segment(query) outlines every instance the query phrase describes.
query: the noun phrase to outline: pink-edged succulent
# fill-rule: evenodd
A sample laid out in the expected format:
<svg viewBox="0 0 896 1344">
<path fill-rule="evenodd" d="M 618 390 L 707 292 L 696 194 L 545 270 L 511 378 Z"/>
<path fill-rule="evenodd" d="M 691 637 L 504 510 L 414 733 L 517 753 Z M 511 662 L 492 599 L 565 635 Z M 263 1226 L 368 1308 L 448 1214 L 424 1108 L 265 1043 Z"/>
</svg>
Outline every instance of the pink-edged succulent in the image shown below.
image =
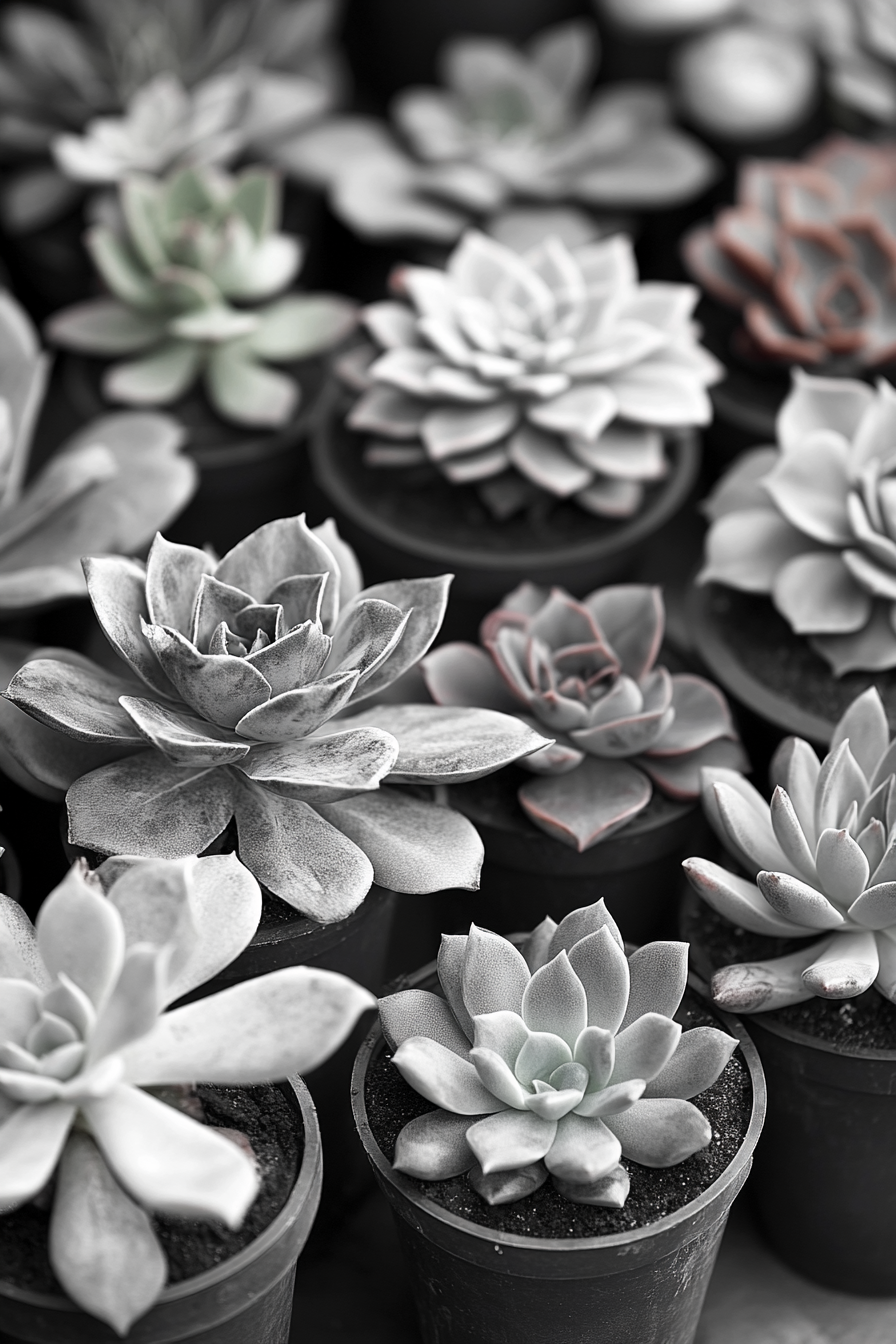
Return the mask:
<svg viewBox="0 0 896 1344">
<path fill-rule="evenodd" d="M 740 167 L 737 205 L 720 211 L 713 224 L 697 227 L 684 239 L 683 256 L 691 273 L 713 298 L 740 310 L 749 345 L 757 355 L 771 360 L 820 366 L 874 367 L 896 358 L 896 287 L 892 284 L 896 262 L 896 148 L 835 135 L 799 161 L 749 160 Z"/>
<path fill-rule="evenodd" d="M 650 801 L 653 782 L 671 798 L 686 800 L 699 797 L 701 766 L 747 767 L 725 696 L 707 680 L 689 673 L 672 675 L 656 663 L 663 637 L 665 616 L 661 590 L 643 585 L 616 585 L 597 590 L 580 602 L 561 589 L 548 590 L 525 582 L 483 620 L 480 646 L 460 642 L 442 645 L 428 654 L 420 665 L 430 693 L 438 705 L 483 706 L 519 715 L 524 722 L 555 737 L 554 743 L 517 763 L 542 777 L 521 786 L 517 798 L 530 819 L 548 834 L 581 851 L 609 837 L 642 811 Z"/>
<path fill-rule="evenodd" d="M 442 996 L 419 988 L 399 992 L 380 1000 L 380 1019 L 394 1062 L 406 1081 L 438 1108 L 408 1123 L 397 1137 L 394 1168 L 421 1180 L 440 1180 L 466 1173 L 473 1187 L 490 1204 L 510 1203 L 534 1192 L 551 1176 L 558 1191 L 574 1202 L 622 1208 L 630 1186 L 622 1157 L 652 1168 L 680 1164 L 709 1143 L 713 1134 L 707 1117 L 689 1100 L 716 1082 L 738 1042 L 717 1028 L 700 1027 L 684 1033 L 674 1018 L 686 986 L 688 946 L 680 942 L 653 942 L 626 956 L 618 929 L 602 902 L 568 914 L 560 924 L 545 918 L 519 950 L 511 941 L 473 925 L 468 935 L 444 935 L 437 963 Z"/>
<path fill-rule="evenodd" d="M 762 447 L 743 454 L 717 486 L 706 506 L 711 522 L 699 582 L 717 582 L 745 592 L 766 593 L 797 635 L 804 635 L 837 676 L 853 670 L 878 671 L 896 667 L 896 389 L 881 379 L 876 389 L 859 380 L 818 378 L 795 370 L 792 389 L 777 418 L 778 447 Z"/>
</svg>

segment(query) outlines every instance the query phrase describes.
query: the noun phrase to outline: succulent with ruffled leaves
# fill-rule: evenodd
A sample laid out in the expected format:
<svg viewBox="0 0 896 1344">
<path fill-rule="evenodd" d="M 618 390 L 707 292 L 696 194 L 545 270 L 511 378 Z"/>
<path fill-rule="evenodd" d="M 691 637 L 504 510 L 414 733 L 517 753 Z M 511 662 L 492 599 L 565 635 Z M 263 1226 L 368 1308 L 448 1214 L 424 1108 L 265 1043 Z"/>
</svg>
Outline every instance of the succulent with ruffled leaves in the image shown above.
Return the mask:
<svg viewBox="0 0 896 1344">
<path fill-rule="evenodd" d="M 580 852 L 610 837 L 647 806 L 655 783 L 666 796 L 687 801 L 699 797 L 702 766 L 748 767 L 724 694 L 705 679 L 691 674 L 671 674 L 656 662 L 664 633 L 664 608 L 661 590 L 638 584 L 600 588 L 580 602 L 558 587 L 550 591 L 527 582 L 503 599 L 501 606 L 486 617 L 481 628 L 482 647 L 462 642 L 443 644 L 423 658 L 421 669 L 432 698 L 440 705 L 476 705 L 518 715 L 526 724 L 552 735 L 556 741 L 517 763 L 540 777 L 518 789 L 519 803 L 536 826 Z"/>
<path fill-rule="evenodd" d="M 438 634 L 451 576 L 387 582 L 363 590 L 357 562 L 331 522 L 309 530 L 303 516 L 266 523 L 218 561 L 208 552 L 155 538 L 146 564 L 105 556 L 84 560 L 88 591 L 99 624 L 122 663 L 112 672 L 78 655 L 31 659 L 12 678 L 5 697 L 25 712 L 0 715 L 0 741 L 39 788 L 67 789 L 70 841 L 94 852 L 172 858 L 202 852 L 235 820 L 239 855 L 266 888 L 321 923 L 345 918 L 360 904 L 374 880 L 395 890 L 418 892 L 477 886 L 483 846 L 473 826 L 458 814 L 391 785 L 463 782 L 488 773 L 547 743 L 544 737 L 514 718 L 489 711 L 404 703 L 360 707 L 414 665 Z"/>
<path fill-rule="evenodd" d="M 395 1065 L 408 1083 L 438 1108 L 408 1123 L 397 1137 L 394 1168 L 420 1180 L 442 1180 L 466 1173 L 473 1188 L 490 1204 L 510 1203 L 531 1193 L 551 1176 L 558 1191 L 573 1202 L 621 1208 L 629 1192 L 629 1175 L 622 1158 L 650 1167 L 674 1166 L 708 1145 L 712 1136 L 709 1120 L 690 1100 L 716 1082 L 738 1042 L 717 1028 L 703 1026 L 684 1033 L 674 1019 L 687 983 L 687 943 L 653 942 L 626 956 L 617 926 L 601 901 L 567 915 L 559 925 L 545 918 L 523 946 L 473 925 L 468 935 L 443 935 L 437 964 L 442 995 L 415 988 L 380 999 L 380 1019 Z"/>
<path fill-rule="evenodd" d="M 362 392 L 346 422 L 368 438 L 364 461 L 387 468 L 430 462 L 453 484 L 474 484 L 497 516 L 508 515 L 541 491 L 608 518 L 628 518 L 642 506 L 646 488 L 668 474 L 663 432 L 708 423 L 712 413 L 706 387 L 724 372 L 698 343 L 691 317 L 697 291 L 686 285 L 639 282 L 630 240 L 620 236 L 571 250 L 554 237 L 522 256 L 480 233 L 470 232 L 452 253 L 445 270 L 407 265 L 395 273 L 392 286 L 405 301 L 373 303 L 361 316 L 376 345 L 353 353 L 340 367 Z"/>
<path fill-rule="evenodd" d="M 712 978 L 712 995 L 721 1007 L 746 1014 L 780 1008 L 812 998 L 849 999 L 873 987 L 896 1003 L 896 748 L 878 692 L 873 686 L 853 701 L 834 730 L 831 749 L 821 763 L 810 744 L 794 736 L 783 741 L 772 762 L 771 777 L 775 787 L 770 806 L 739 773 L 708 767 L 704 773 L 704 805 L 709 819 L 723 843 L 750 879 L 701 858 L 686 859 L 684 867 L 693 888 L 716 910 L 739 927 L 772 937 L 811 939 L 802 948 L 786 956 L 720 968 Z"/>
<path fill-rule="evenodd" d="M 165 862 L 134 859 L 111 860 L 93 875 L 79 862 L 45 901 L 33 925 L 15 901 L 0 895 L 0 1209 L 6 1214 L 42 1194 L 55 1174 L 49 1229 L 49 1258 L 57 1279 L 76 1304 L 123 1335 L 152 1305 L 165 1285 L 168 1263 L 149 1220 L 154 1213 L 240 1226 L 259 1191 L 259 1175 L 250 1149 L 157 1096 L 195 1082 L 235 1086 L 277 1081 L 321 1063 L 345 1038 L 362 1011 L 376 1003 L 370 994 L 339 973 L 295 966 L 247 981 L 182 1007 L 165 1011 L 175 999 L 205 983 L 246 947 L 261 916 L 261 893 L 254 879 L 233 855 Z"/>
</svg>

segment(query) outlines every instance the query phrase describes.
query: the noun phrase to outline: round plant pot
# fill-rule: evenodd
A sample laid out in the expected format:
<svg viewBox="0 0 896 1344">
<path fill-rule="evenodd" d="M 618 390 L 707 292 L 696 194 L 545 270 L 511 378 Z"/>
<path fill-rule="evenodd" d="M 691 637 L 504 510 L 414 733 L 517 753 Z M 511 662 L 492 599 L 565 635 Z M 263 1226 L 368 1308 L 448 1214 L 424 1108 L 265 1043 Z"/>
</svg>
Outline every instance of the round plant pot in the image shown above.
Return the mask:
<svg viewBox="0 0 896 1344">
<path fill-rule="evenodd" d="M 584 1344 L 690 1344 L 694 1337 L 701 1307 L 731 1204 L 747 1177 L 765 1112 L 765 1086 L 755 1049 L 740 1024 L 723 1013 L 717 1016 L 727 1031 L 738 1037 L 752 1083 L 753 1107 L 748 1129 L 735 1158 L 707 1190 L 678 1210 L 634 1231 L 584 1238 L 540 1238 L 497 1231 L 448 1212 L 420 1191 L 420 1184 L 394 1171 L 371 1132 L 364 1090 L 369 1068 L 381 1056 L 385 1045 L 379 1027 L 372 1031 L 359 1052 L 353 1077 L 352 1095 L 357 1127 L 381 1188 L 390 1204 L 411 1278 L 424 1344 Z M 408 985 L 431 989 L 438 985 L 432 965 L 411 978 Z"/>
<path fill-rule="evenodd" d="M 170 1344 L 185 1340 L 199 1344 L 288 1344 L 292 1297 L 296 1263 L 311 1230 L 320 1197 L 322 1170 L 321 1143 L 313 1102 L 300 1077 L 279 1086 L 294 1110 L 297 1125 L 304 1130 L 304 1149 L 299 1173 L 288 1201 L 265 1230 L 249 1246 L 209 1270 L 165 1288 L 156 1304 L 133 1325 L 127 1336 L 129 1344 Z M 28 1344 L 112 1344 L 120 1338 L 111 1328 L 80 1310 L 66 1297 L 31 1291 L 0 1280 L 1 1341 L 24 1341 Z"/>
</svg>

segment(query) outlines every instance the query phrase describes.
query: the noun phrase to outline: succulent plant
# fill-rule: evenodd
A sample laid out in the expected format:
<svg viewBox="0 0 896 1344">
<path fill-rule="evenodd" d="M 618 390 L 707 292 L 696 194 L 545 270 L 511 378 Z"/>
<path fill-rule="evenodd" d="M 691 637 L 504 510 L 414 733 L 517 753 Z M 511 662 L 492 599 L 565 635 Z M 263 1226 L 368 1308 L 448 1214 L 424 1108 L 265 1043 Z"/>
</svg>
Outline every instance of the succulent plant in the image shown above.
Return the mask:
<svg viewBox="0 0 896 1344">
<path fill-rule="evenodd" d="M 713 1026 L 684 1032 L 674 1018 L 686 986 L 688 947 L 681 942 L 653 942 L 626 957 L 618 929 L 602 902 L 568 914 L 559 925 L 546 918 L 520 950 L 511 941 L 473 925 L 468 935 L 443 935 L 437 966 L 443 997 L 417 988 L 380 999 L 380 1019 L 393 1061 L 406 1081 L 438 1108 L 406 1124 L 396 1140 L 394 1167 L 420 1180 L 441 1180 L 467 1173 L 471 1185 L 490 1204 L 510 1203 L 535 1191 L 551 1176 L 558 1191 L 573 1202 L 623 1207 L 630 1185 L 621 1157 L 649 1167 L 668 1167 L 682 1162 L 711 1142 L 710 1122 L 690 1100 L 717 1080 L 738 1042 Z"/>
<path fill-rule="evenodd" d="M 706 541 L 705 562 L 697 582 L 715 581 L 742 591 L 767 594 L 796 633 L 808 636 L 811 646 L 839 676 L 851 670 L 881 671 L 896 666 L 896 461 L 892 455 L 896 436 L 896 389 L 881 379 L 876 390 L 862 382 L 846 379 L 824 379 L 795 370 L 792 389 L 777 419 L 778 448 L 759 448 L 742 455 L 717 486 L 706 507 L 712 522 Z"/>
<path fill-rule="evenodd" d="M 55 1174 L 48 1250 L 55 1276 L 75 1303 L 122 1335 L 152 1305 L 166 1283 L 167 1263 L 148 1216 L 154 1212 L 240 1226 L 259 1189 L 255 1160 L 235 1141 L 153 1095 L 153 1088 L 196 1082 L 239 1086 L 279 1080 L 319 1064 L 341 1043 L 362 1011 L 376 1002 L 366 991 L 338 973 L 304 967 L 284 968 L 166 1012 L 169 1004 L 222 969 L 249 943 L 261 913 L 261 895 L 256 882 L 233 855 L 165 862 L 114 859 L 93 875 L 79 862 L 45 901 L 33 926 L 17 902 L 0 895 L 0 1137 L 0 1206 L 5 1214 L 41 1195 Z"/>
<path fill-rule="evenodd" d="M 713 225 L 700 226 L 685 237 L 682 254 L 691 273 L 714 298 L 741 311 L 747 346 L 761 358 L 817 366 L 834 365 L 839 372 L 883 364 L 896 357 L 896 296 L 890 283 L 896 246 L 896 229 L 891 222 L 889 200 L 893 170 L 893 148 L 834 135 L 798 162 L 748 160 L 740 166 L 737 206 L 720 211 Z"/>
<path fill-rule="evenodd" d="M 661 589 L 640 585 L 607 586 L 578 602 L 561 588 L 547 589 L 524 582 L 482 621 L 482 647 L 462 642 L 443 644 L 426 655 L 420 666 L 431 697 L 440 705 L 481 706 L 517 715 L 527 724 L 556 738 L 552 744 L 517 762 L 541 777 L 520 787 L 517 798 L 531 820 L 551 836 L 581 851 L 610 837 L 649 804 L 653 783 L 676 800 L 699 798 L 703 765 L 748 768 L 724 694 L 700 676 L 670 673 L 655 663 L 664 637 L 664 609 Z"/>
<path fill-rule="evenodd" d="M 645 486 L 666 476 L 663 430 L 708 423 L 712 412 L 705 387 L 723 372 L 698 343 L 690 316 L 697 294 L 691 287 L 664 283 L 639 284 L 631 243 L 621 235 L 571 251 L 551 237 L 523 256 L 478 232 L 467 233 L 443 269 L 407 266 L 395 273 L 394 287 L 407 302 L 382 302 L 367 307 L 361 316 L 376 345 L 352 357 L 355 386 L 367 387 L 347 417 L 349 426 L 372 437 L 364 457 L 373 466 L 397 466 L 429 461 L 453 484 L 476 483 L 486 501 L 499 515 L 522 505 L 527 490 L 574 500 L 588 511 L 611 518 L 630 517 L 643 503 Z"/>
<path fill-rule="evenodd" d="M 255 169 L 231 177 L 209 168 L 181 170 L 160 181 L 132 173 L 119 190 L 124 232 L 96 224 L 87 235 L 87 247 L 112 296 L 75 305 L 55 315 L 46 328 L 51 339 L 63 346 L 93 355 L 139 354 L 139 358 L 112 365 L 103 376 L 103 392 L 109 399 L 134 405 L 170 405 L 201 379 L 212 406 L 222 417 L 244 425 L 275 427 L 289 420 L 299 402 L 300 388 L 291 375 L 269 368 L 266 361 L 296 361 L 328 352 L 354 328 L 357 310 L 350 300 L 325 294 L 289 295 L 258 307 L 291 284 L 302 262 L 299 240 L 277 232 L 280 215 L 279 181 L 271 171 Z"/>
<path fill-rule="evenodd" d="M 294 143 L 285 140 L 277 156 L 291 172 L 328 188 L 335 213 L 364 237 L 418 236 L 454 241 L 471 222 L 520 200 L 578 202 L 602 208 L 658 208 L 678 204 L 697 196 L 715 176 L 715 161 L 695 139 L 671 125 L 668 99 L 659 87 L 614 83 L 590 97 L 589 88 L 598 56 L 598 34 L 588 22 L 573 22 L 546 29 L 521 50 L 495 37 L 460 37 L 447 44 L 440 59 L 444 87 L 407 89 L 397 96 L 392 109 L 397 137 L 387 124 L 365 117 L 339 117 L 311 128 Z"/>
<path fill-rule="evenodd" d="M 420 892 L 477 884 L 483 846 L 471 824 L 457 813 L 383 783 L 451 783 L 480 777 L 547 743 L 545 738 L 514 718 L 489 711 L 391 703 L 362 709 L 360 704 L 390 685 L 428 649 L 442 622 L 451 576 L 384 583 L 363 590 L 357 561 L 330 521 L 311 531 L 301 516 L 265 524 L 219 560 L 207 552 L 155 538 L 146 565 L 110 556 L 85 560 L 88 591 L 99 624 L 121 661 L 113 673 L 78 655 L 31 659 L 13 677 L 5 697 L 27 713 L 5 712 L 0 719 L 0 741 L 40 788 L 67 789 L 70 842 L 99 853 L 171 858 L 202 852 L 235 818 L 240 858 L 267 888 L 321 923 L 345 918 L 360 904 L 373 881 L 398 890 Z"/>
<path fill-rule="evenodd" d="M 896 743 L 891 741 L 887 718 L 877 690 L 872 686 L 853 701 L 834 730 L 830 751 L 820 763 L 814 749 L 801 738 L 785 738 L 772 761 L 771 777 L 775 787 L 770 806 L 739 773 L 708 767 L 704 773 L 704 803 L 709 820 L 732 857 L 750 876 L 750 880 L 702 858 L 689 858 L 683 866 L 693 887 L 714 909 L 740 927 L 773 937 L 812 939 L 791 955 L 720 968 L 712 979 L 712 997 L 722 1008 L 749 1013 L 780 1008 L 815 997 L 849 999 L 874 986 L 883 996 L 896 1003 Z"/>
</svg>

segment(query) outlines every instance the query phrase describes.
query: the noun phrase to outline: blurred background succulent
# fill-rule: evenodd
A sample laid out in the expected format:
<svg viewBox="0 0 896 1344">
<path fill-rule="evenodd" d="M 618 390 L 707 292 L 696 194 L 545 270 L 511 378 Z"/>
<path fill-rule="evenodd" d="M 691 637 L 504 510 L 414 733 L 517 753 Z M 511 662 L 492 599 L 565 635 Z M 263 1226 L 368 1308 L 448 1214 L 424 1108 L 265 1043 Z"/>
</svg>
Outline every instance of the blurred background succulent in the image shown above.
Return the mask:
<svg viewBox="0 0 896 1344">
<path fill-rule="evenodd" d="M 402 991 L 379 1000 L 383 1032 L 402 1077 L 437 1108 L 409 1122 L 397 1137 L 394 1168 L 421 1180 L 440 1180 L 466 1173 L 474 1189 L 491 1205 L 513 1202 L 537 1190 L 551 1174 L 558 1192 L 574 1202 L 622 1208 L 630 1186 L 621 1157 L 649 1167 L 671 1167 L 709 1144 L 713 1129 L 704 1114 L 689 1100 L 716 1082 L 738 1042 L 715 1027 L 700 1027 L 684 1034 L 674 1018 L 687 983 L 687 943 L 650 942 L 627 958 L 618 929 L 602 902 L 569 913 L 559 925 L 546 918 L 520 950 L 511 941 L 473 925 L 468 935 L 443 935 L 437 966 L 443 996 L 420 989 Z"/>
<path fill-rule="evenodd" d="M 54 315 L 47 327 L 50 338 L 64 347 L 93 355 L 137 354 L 139 358 L 111 365 L 102 378 L 103 393 L 111 400 L 134 405 L 168 405 L 186 394 L 200 378 L 212 407 L 224 418 L 246 426 L 275 427 L 291 419 L 300 399 L 300 384 L 285 371 L 268 368 L 267 360 L 292 363 L 328 352 L 355 327 L 356 307 L 350 300 L 326 294 L 291 295 L 265 303 L 290 285 L 302 265 L 300 241 L 277 231 L 281 214 L 279 180 L 270 170 L 252 169 L 231 177 L 209 167 L 178 171 L 161 180 L 131 173 L 120 186 L 121 229 L 96 224 L 87 235 L 87 247 L 112 297 L 77 304 Z"/>
<path fill-rule="evenodd" d="M 896 1002 L 896 753 L 879 693 L 872 686 L 853 701 L 834 731 L 830 753 L 820 763 L 814 749 L 801 738 L 786 738 L 772 761 L 771 776 L 775 787 L 770 806 L 752 785 L 736 772 L 707 767 L 704 773 L 704 802 L 708 818 L 731 856 L 750 876 L 749 880 L 703 858 L 689 858 L 683 866 L 693 887 L 714 909 L 739 927 L 775 938 L 809 938 L 813 941 L 787 956 L 723 967 L 712 978 L 712 995 L 727 1010 L 749 1013 L 772 1010 L 815 997 L 849 999 L 874 986 L 886 999 Z"/>
</svg>

